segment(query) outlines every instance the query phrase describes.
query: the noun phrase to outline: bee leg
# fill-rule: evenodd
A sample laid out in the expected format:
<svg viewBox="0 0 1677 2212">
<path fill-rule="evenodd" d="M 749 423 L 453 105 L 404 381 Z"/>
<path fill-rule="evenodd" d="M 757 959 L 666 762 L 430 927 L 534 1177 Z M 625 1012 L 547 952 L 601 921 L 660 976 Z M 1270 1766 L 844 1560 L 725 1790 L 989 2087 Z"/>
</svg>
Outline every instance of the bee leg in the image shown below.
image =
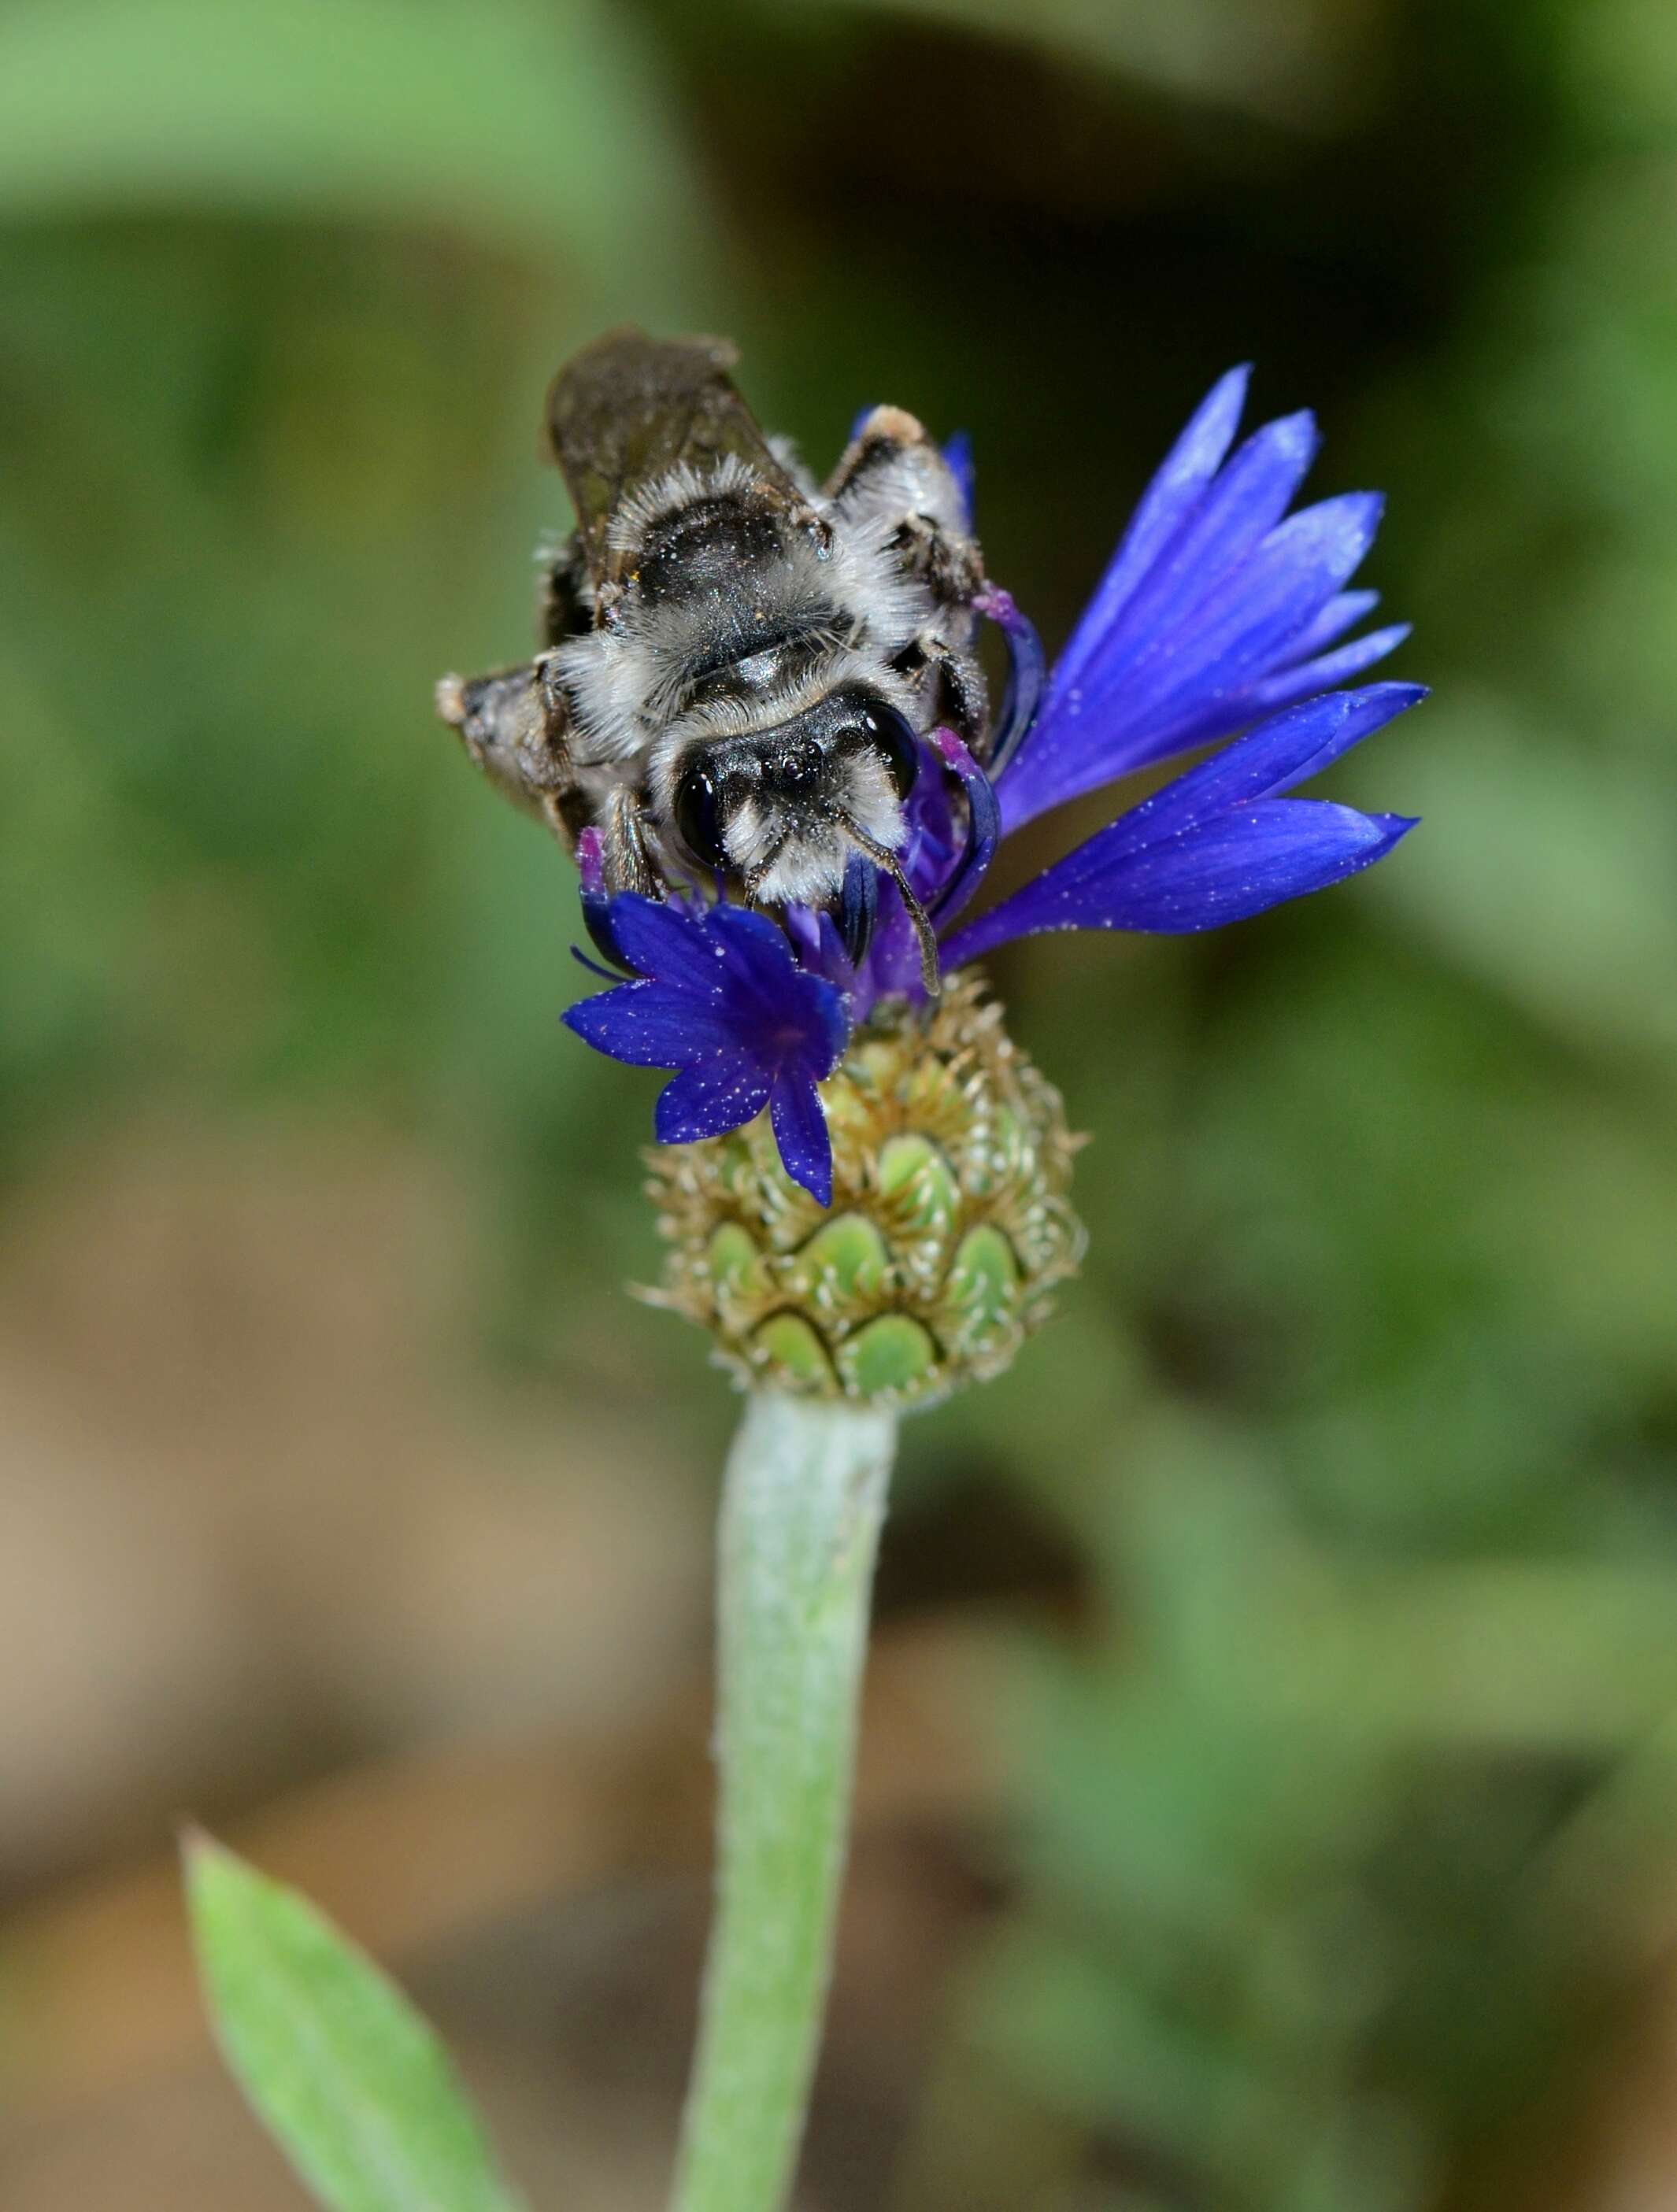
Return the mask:
<svg viewBox="0 0 1677 2212">
<path fill-rule="evenodd" d="M 952 727 L 971 750 L 981 752 L 988 714 L 988 693 L 984 674 L 975 653 L 952 647 L 938 631 L 929 629 L 921 633 L 891 665 L 920 689 L 924 703 L 924 720 L 928 726 L 941 724 Z"/>
<path fill-rule="evenodd" d="M 975 541 L 969 535 L 948 528 L 921 512 L 907 514 L 899 524 L 893 546 L 902 566 L 926 583 L 941 606 L 966 607 L 984 586 L 983 559 Z"/>
<path fill-rule="evenodd" d="M 975 654 L 951 647 L 941 639 L 928 641 L 927 664 L 936 681 L 939 695 L 939 720 L 951 726 L 970 749 L 981 746 L 988 716 L 988 694 L 982 671 Z"/>
<path fill-rule="evenodd" d="M 970 530 L 964 495 L 945 455 L 917 418 L 896 407 L 880 406 L 863 419 L 825 489 L 841 524 L 870 523 L 890 528 L 893 552 L 903 568 L 927 585 L 941 605 L 965 607 L 983 585 L 983 560 Z"/>
<path fill-rule="evenodd" d="M 620 787 L 611 793 L 600 821 L 602 884 L 607 896 L 626 890 L 651 898 L 660 898 L 664 890 L 649 855 L 642 811 L 635 793 Z"/>
<path fill-rule="evenodd" d="M 913 888 L 899 856 L 891 849 L 871 837 L 851 819 L 844 823 L 846 835 L 858 848 L 892 880 L 918 941 L 923 990 L 929 1000 L 938 1000 L 942 990 L 937 939 L 932 921 Z"/>
<path fill-rule="evenodd" d="M 438 716 L 459 734 L 470 757 L 513 801 L 547 817 L 568 843 L 574 837 L 564 802 L 575 783 L 566 739 L 569 712 L 563 693 L 551 683 L 542 663 L 534 661 L 468 680 L 451 673 L 435 687 Z"/>
</svg>

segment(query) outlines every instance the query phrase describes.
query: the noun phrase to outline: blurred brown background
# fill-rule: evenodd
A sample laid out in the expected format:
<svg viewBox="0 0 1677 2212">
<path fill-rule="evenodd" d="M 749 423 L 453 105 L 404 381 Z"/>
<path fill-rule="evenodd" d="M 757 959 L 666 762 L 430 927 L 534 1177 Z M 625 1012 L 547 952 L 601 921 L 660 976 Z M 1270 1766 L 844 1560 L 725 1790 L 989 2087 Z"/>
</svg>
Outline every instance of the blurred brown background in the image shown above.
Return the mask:
<svg viewBox="0 0 1677 2212">
<path fill-rule="evenodd" d="M 617 1287 L 656 1266 L 635 1158 L 655 1083 L 592 1059 L 558 1029 L 578 925 L 566 867 L 475 782 L 428 714 L 431 679 L 524 649 L 535 540 L 565 515 L 533 447 L 541 390 L 563 353 L 614 319 L 732 332 L 757 411 L 825 466 L 859 405 L 885 398 L 975 437 L 986 552 L 1056 643 L 1168 439 L 1218 371 L 1252 356 L 1266 414 L 1314 404 L 1328 437 L 1314 488 L 1387 487 L 1391 516 L 1368 568 L 1437 696 L 1336 777 L 1333 793 L 1426 820 L 1370 878 L 1206 941 L 1032 944 L 996 965 L 1017 1029 L 1095 1139 L 1079 1168 L 1092 1258 L 1057 1322 L 1004 1382 L 911 1427 L 884 1559 L 861 1832 L 804 2201 L 816 2210 L 1385 2212 L 1540 2203 L 1625 2212 L 1677 2199 L 1677 18 L 1650 0 L 1176 0 L 1174 4 L 635 0 L 10 0 L 0 9 L 0 2200 L 9 2212 L 281 2211 L 302 2199 L 208 2055 L 173 1901 L 172 1832 L 189 1812 L 309 1890 L 398 1968 L 446 2031 L 535 2203 L 624 2212 L 660 2201 L 688 2043 L 706 1894 L 708 1515 L 732 1406 L 698 1340 Z"/>
</svg>

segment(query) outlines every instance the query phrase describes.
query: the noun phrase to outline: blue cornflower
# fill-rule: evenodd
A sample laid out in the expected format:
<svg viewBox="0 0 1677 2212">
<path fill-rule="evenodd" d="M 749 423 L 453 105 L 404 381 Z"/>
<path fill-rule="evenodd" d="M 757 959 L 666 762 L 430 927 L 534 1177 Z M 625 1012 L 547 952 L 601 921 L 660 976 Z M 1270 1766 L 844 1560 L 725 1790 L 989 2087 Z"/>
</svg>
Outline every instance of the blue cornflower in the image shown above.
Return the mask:
<svg viewBox="0 0 1677 2212">
<path fill-rule="evenodd" d="M 978 603 L 1007 639 L 1011 674 L 985 768 L 948 729 L 924 742 L 901 858 L 909 883 L 936 927 L 946 971 L 1026 935 L 1072 928 L 1184 933 L 1207 929 L 1335 883 L 1382 859 L 1413 825 L 1411 818 L 1283 797 L 1425 695 L 1419 686 L 1389 682 L 1340 690 L 1401 642 L 1407 625 L 1347 636 L 1376 604 L 1375 593 L 1345 589 L 1375 537 L 1382 504 L 1376 495 L 1347 494 L 1287 514 L 1319 442 L 1311 416 L 1301 413 L 1261 428 L 1230 454 L 1250 372 L 1242 368 L 1213 387 L 1153 479 L 1047 684 L 1035 631 L 1004 592 Z M 768 1108 L 787 1172 L 825 1206 L 831 1196 L 831 1152 L 817 1085 L 839 1066 L 851 1031 L 882 997 L 923 995 L 916 937 L 896 886 L 880 882 L 877 926 L 865 957 L 851 961 L 829 917 L 793 908 L 784 926 L 727 904 L 601 896 L 592 849 L 580 851 L 593 932 L 635 978 L 570 1009 L 568 1025 L 612 1058 L 677 1071 L 659 1100 L 655 1133 L 666 1144 L 716 1137 Z M 1182 752 L 1221 744 L 1220 749 L 1161 787 L 975 921 L 957 926 L 1002 838 L 1044 811 Z"/>
</svg>

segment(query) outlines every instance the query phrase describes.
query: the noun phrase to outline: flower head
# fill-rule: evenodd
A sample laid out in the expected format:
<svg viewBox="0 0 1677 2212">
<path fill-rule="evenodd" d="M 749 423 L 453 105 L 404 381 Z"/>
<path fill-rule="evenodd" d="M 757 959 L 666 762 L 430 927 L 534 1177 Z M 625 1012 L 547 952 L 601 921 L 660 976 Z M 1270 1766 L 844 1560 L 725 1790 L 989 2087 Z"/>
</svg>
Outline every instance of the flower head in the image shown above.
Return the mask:
<svg viewBox="0 0 1677 2212">
<path fill-rule="evenodd" d="M 984 764 L 947 728 L 922 741 L 899 859 L 908 889 L 937 933 L 945 974 L 1024 935 L 1076 928 L 1176 934 L 1209 929 L 1339 882 L 1390 852 L 1413 822 L 1287 794 L 1425 696 L 1411 684 L 1344 687 L 1403 640 L 1403 625 L 1352 634 L 1376 603 L 1373 593 L 1345 588 L 1375 537 L 1382 502 L 1374 494 L 1343 495 L 1288 514 L 1319 441 L 1308 413 L 1267 424 L 1234 446 L 1249 372 L 1242 368 L 1215 385 L 1154 477 L 1051 677 L 1030 625 L 1007 593 L 987 586 L 973 605 L 1003 632 L 1011 670 Z M 793 908 L 777 923 L 729 904 L 602 896 L 592 849 L 579 846 L 592 934 L 635 978 L 573 1007 L 564 1018 L 577 1033 L 613 1058 L 677 1071 L 657 1102 L 655 1133 L 664 1145 L 716 1137 L 754 1121 L 765 1108 L 785 1172 L 823 1206 L 831 1200 L 833 1158 L 820 1090 L 882 1000 L 925 1006 L 921 951 L 914 920 L 897 885 L 882 876 L 866 948 L 853 958 L 830 915 Z M 975 920 L 963 920 L 1003 838 L 1047 811 L 1183 752 L 1215 750 Z M 970 498 L 970 465 L 962 447 L 962 485 Z"/>
</svg>

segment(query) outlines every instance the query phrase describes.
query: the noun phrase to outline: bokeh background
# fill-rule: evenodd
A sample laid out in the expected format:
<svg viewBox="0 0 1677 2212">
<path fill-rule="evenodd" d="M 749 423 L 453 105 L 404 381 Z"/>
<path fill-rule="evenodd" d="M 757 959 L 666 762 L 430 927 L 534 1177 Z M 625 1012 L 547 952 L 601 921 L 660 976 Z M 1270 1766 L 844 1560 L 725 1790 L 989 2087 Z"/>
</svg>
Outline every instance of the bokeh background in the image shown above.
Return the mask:
<svg viewBox="0 0 1677 2212">
<path fill-rule="evenodd" d="M 617 319 L 734 334 L 758 413 L 825 466 L 859 404 L 889 398 L 975 440 L 989 563 L 1059 640 L 1153 462 L 1216 373 L 1251 356 L 1265 413 L 1315 404 L 1328 438 L 1315 489 L 1387 488 L 1391 511 L 1367 575 L 1419 631 L 1394 667 L 1437 695 L 1336 775 L 1334 794 L 1426 819 L 1374 876 L 1206 941 L 1048 941 L 1010 951 L 995 981 L 1083 1128 L 1088 1270 L 1008 1378 L 911 1427 L 883 1571 L 860 1838 L 803 2202 L 810 2212 L 1420 2212 L 1432 2207 L 1649 2208 L 1677 2194 L 1677 19 L 1662 0 L 9 0 L 0 10 L 0 2197 L 10 2212 L 295 2212 L 302 2197 L 209 2057 L 173 1902 L 172 1831 L 191 1812 L 315 1894 L 399 1969 L 444 2027 L 538 2204 L 629 2212 L 659 2202 L 687 2049 L 705 1903 L 708 1516 L 732 1406 L 696 1336 L 623 1294 L 656 1263 L 635 1162 L 656 1083 L 592 1058 L 558 1029 L 578 925 L 567 867 L 539 833 L 495 804 L 428 716 L 432 678 L 526 649 L 533 544 L 565 511 L 534 450 L 541 392 L 564 352 Z"/>
</svg>

